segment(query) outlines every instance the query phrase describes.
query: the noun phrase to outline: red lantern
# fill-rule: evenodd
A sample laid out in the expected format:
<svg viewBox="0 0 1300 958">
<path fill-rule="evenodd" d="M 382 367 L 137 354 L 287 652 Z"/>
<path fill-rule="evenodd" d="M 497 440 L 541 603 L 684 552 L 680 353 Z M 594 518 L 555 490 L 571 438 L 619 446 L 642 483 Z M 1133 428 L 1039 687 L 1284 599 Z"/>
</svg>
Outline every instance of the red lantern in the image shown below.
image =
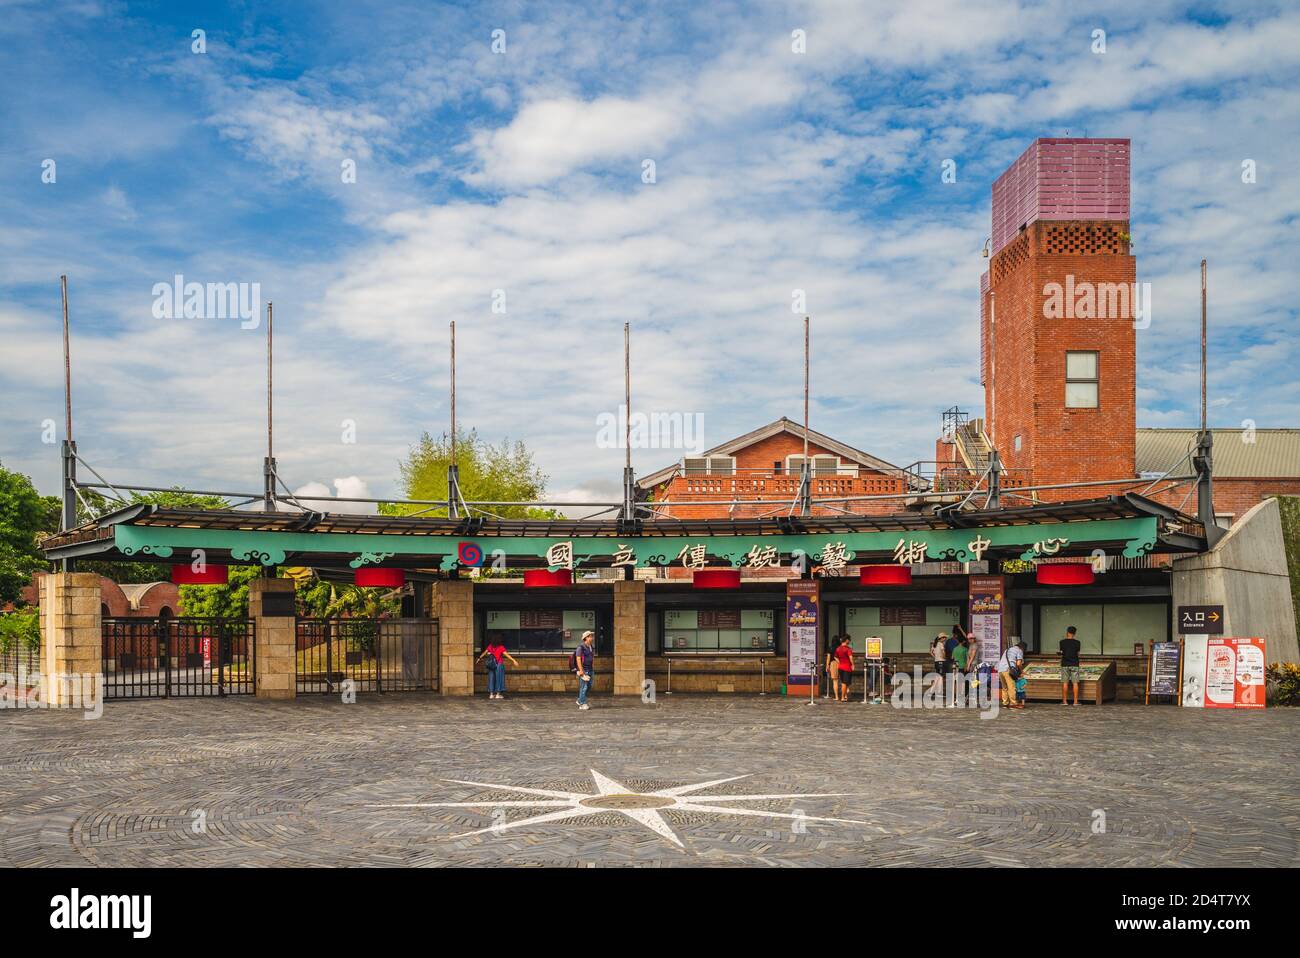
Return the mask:
<svg viewBox="0 0 1300 958">
<path fill-rule="evenodd" d="M 553 571 L 542 569 L 529 569 L 524 571 L 524 587 L 529 588 L 569 587 L 572 583 L 572 571 L 568 569 L 560 569 Z"/>
<path fill-rule="evenodd" d="M 728 589 L 739 588 L 741 583 L 740 571 L 735 569 L 703 569 L 694 571 L 693 586 L 697 589 Z"/>
<path fill-rule="evenodd" d="M 354 577 L 354 582 L 357 586 L 370 587 L 399 588 L 405 583 L 405 573 L 402 569 L 371 567 L 363 567 L 355 570 Z"/>
<path fill-rule="evenodd" d="M 1039 585 L 1065 585 L 1070 586 L 1092 584 L 1095 580 L 1095 574 L 1091 563 L 1054 563 L 1038 565 L 1036 569 L 1036 580 Z"/>
<path fill-rule="evenodd" d="M 199 585 L 223 585 L 228 583 L 228 567 L 224 565 L 205 565 L 201 571 L 196 571 L 191 564 L 174 564 L 171 569 L 171 580 L 174 584 Z"/>
<path fill-rule="evenodd" d="M 861 585 L 890 586 L 908 585 L 912 584 L 912 570 L 910 566 L 902 565 L 873 565 L 860 568 L 859 581 Z"/>
</svg>

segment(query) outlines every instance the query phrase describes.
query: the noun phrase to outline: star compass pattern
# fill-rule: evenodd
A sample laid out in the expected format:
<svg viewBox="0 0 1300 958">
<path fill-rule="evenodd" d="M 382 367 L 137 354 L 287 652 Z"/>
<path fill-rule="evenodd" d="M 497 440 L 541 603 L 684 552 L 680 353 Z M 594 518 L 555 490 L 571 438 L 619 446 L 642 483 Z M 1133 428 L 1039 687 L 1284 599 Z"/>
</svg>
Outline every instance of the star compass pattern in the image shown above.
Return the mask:
<svg viewBox="0 0 1300 958">
<path fill-rule="evenodd" d="M 592 768 L 591 773 L 597 791 L 593 794 L 458 780 L 447 780 L 460 784 L 505 791 L 530 797 L 513 800 L 415 803 L 370 805 L 376 808 L 452 808 L 477 809 L 533 808 L 546 810 L 514 821 L 495 823 L 487 827 L 444 837 L 449 840 L 532 827 L 614 812 L 650 830 L 680 849 L 686 848 L 662 815 L 666 811 L 704 813 L 725 816 L 782 819 L 810 823 L 871 825 L 863 821 L 778 812 L 733 806 L 729 803 L 786 799 L 836 797 L 855 793 L 810 793 L 699 795 L 700 790 L 749 777 L 742 775 L 644 792 L 636 792 Z"/>
</svg>

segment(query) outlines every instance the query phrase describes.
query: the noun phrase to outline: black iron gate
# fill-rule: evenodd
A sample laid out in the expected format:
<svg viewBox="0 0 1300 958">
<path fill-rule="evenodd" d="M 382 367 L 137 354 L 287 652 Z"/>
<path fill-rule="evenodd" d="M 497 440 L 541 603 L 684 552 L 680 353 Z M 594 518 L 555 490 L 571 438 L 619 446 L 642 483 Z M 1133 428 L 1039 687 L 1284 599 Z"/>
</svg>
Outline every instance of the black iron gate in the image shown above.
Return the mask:
<svg viewBox="0 0 1300 958">
<path fill-rule="evenodd" d="M 302 618 L 297 621 L 296 686 L 298 693 L 336 693 L 348 689 L 359 692 L 379 692 L 437 690 L 439 678 L 438 619 Z"/>
<path fill-rule="evenodd" d="M 103 618 L 103 646 L 104 698 L 119 699 L 181 696 L 196 697 L 255 693 L 255 628 L 250 618 L 169 617 L 165 618 Z"/>
</svg>

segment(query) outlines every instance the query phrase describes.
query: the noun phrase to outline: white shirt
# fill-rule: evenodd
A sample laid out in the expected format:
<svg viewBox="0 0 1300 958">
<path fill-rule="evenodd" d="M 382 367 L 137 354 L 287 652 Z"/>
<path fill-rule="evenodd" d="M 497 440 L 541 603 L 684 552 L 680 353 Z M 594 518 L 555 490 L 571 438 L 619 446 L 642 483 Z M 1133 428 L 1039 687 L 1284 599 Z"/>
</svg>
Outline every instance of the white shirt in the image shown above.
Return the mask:
<svg viewBox="0 0 1300 958">
<path fill-rule="evenodd" d="M 1013 663 L 1018 663 L 1023 662 L 1023 652 L 1019 646 L 1010 646 L 999 659 L 997 668 L 999 672 L 1009 672 Z"/>
</svg>

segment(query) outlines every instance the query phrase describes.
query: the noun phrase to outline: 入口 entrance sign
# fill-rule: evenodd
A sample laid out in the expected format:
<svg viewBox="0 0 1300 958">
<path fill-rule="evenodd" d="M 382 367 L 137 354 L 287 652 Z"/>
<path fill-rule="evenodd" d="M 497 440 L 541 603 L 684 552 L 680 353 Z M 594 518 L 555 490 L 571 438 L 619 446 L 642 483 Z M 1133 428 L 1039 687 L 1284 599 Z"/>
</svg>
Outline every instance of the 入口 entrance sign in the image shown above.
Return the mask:
<svg viewBox="0 0 1300 958">
<path fill-rule="evenodd" d="M 1221 604 L 1207 606 L 1177 606 L 1177 624 L 1176 633 L 1183 635 L 1223 635 L 1224 608 Z"/>
</svg>

